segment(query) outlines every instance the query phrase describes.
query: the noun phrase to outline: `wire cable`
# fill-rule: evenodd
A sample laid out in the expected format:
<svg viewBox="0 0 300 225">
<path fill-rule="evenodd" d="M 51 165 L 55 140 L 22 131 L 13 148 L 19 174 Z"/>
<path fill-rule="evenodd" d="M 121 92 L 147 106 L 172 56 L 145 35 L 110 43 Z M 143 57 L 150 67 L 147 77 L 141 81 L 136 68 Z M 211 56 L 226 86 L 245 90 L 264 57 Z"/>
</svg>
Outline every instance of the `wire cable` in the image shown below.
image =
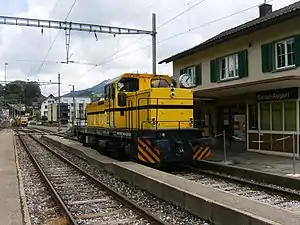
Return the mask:
<svg viewBox="0 0 300 225">
<path fill-rule="evenodd" d="M 231 17 L 247 11 L 260 5 L 262 4 L 258 4 L 233 13 L 228 15 L 211 21 L 200 25 L 190 29 L 176 34 L 158 41 L 157 44 L 160 44 L 171 39 L 176 38 L 182 35 L 206 26 L 214 23 Z M 151 44 L 150 44 L 137 49 L 132 51 L 110 60 L 104 61 L 101 63 L 96 65 L 100 66 L 107 63 L 117 59 L 119 59 L 131 54 L 142 50 L 147 48 L 151 46 Z M 270 0 L 266 2 L 280 1 L 278 0 Z"/>
<path fill-rule="evenodd" d="M 193 5 L 187 9 L 178 14 L 167 21 L 158 26 L 157 29 L 159 29 L 165 25 L 169 23 L 180 16 L 189 11 L 193 8 L 194 8 L 205 1 L 207 0 L 201 0 L 201 1 L 197 3 L 194 5 Z"/>
<path fill-rule="evenodd" d="M 46 56 L 45 56 L 43 61 L 46 61 L 49 54 L 53 46 L 56 41 L 59 34 L 61 30 L 59 30 L 56 35 L 49 48 L 47 52 Z M 74 0 L 74 1 L 67 15 L 64 20 L 65 21 L 66 21 L 73 9 L 75 5 L 77 0 Z M 39 68 L 37 72 L 37 76 L 39 74 L 44 64 L 45 63 L 42 63 Z"/>
<path fill-rule="evenodd" d="M 86 71 L 88 74 L 91 71 L 104 63 L 104 64 L 113 60 L 112 58 L 119 53 L 129 47 L 133 44 L 139 41 L 145 37 L 148 36 L 146 35 L 148 34 L 144 35 L 132 42 L 120 49 L 113 54 L 108 57 L 101 62 L 97 64 L 93 67 L 91 68 Z M 195 7 L 207 0 L 201 0 L 201 1 L 192 6 L 178 14 L 167 21 L 158 26 L 157 29 L 158 29 L 164 26 L 172 21 L 190 10 Z M 197 1 L 199 1 L 198 0 L 191 2 L 193 3 Z M 145 47 L 143 47 L 143 49 L 147 47 L 149 47 L 147 46 Z M 125 55 L 128 55 L 127 52 Z M 123 58 L 125 56 L 123 55 L 122 55 Z"/>
<path fill-rule="evenodd" d="M 190 29 L 186 30 L 182 32 L 180 32 L 169 37 L 163 39 L 157 42 L 160 43 L 161 43 L 174 38 L 178 37 L 182 35 L 196 30 L 212 24 L 220 21 L 231 17 L 247 11 L 254 8 L 262 4 L 258 4 L 244 9 L 222 17 L 216 19 L 203 24 L 197 26 Z M 266 1 L 266 2 L 279 1 L 277 0 L 268 0 L 270 1 Z"/>
</svg>

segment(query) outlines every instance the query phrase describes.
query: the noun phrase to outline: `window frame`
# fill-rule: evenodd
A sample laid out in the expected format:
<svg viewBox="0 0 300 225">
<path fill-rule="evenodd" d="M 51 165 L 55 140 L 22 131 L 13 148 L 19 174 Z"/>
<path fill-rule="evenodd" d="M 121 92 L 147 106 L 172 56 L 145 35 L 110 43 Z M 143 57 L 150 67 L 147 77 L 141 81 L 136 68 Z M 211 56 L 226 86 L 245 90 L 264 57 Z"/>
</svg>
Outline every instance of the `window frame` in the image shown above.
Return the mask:
<svg viewBox="0 0 300 225">
<path fill-rule="evenodd" d="M 234 53 L 223 57 L 218 60 L 219 74 L 219 80 L 224 81 L 222 80 L 227 80 L 234 79 L 239 77 L 239 55 L 238 53 Z M 229 76 L 230 72 L 229 68 L 229 64 L 230 60 L 229 59 L 233 56 L 234 64 L 233 76 Z M 223 61 L 225 60 L 225 75 L 223 78 L 223 70 L 224 72 L 223 65 Z"/>
<path fill-rule="evenodd" d="M 274 43 L 275 52 L 274 56 L 275 64 L 275 68 L 276 70 L 281 69 L 289 68 L 291 67 L 295 67 L 296 63 L 295 56 L 295 39 L 293 36 L 292 38 L 288 38 L 283 40 L 278 41 Z M 278 44 L 284 44 L 284 50 L 285 50 L 284 54 L 284 58 L 285 66 L 281 67 L 278 66 L 278 55 L 277 48 Z M 293 41 L 293 47 L 292 51 L 294 56 L 293 64 L 289 65 L 288 64 L 288 57 L 287 46 L 288 41 Z"/>
<path fill-rule="evenodd" d="M 192 84 L 195 86 L 196 86 L 196 66 L 189 66 L 191 67 L 187 67 L 186 70 L 187 74 L 190 75 Z"/>
<path fill-rule="evenodd" d="M 297 104 L 298 100 L 287 100 L 285 101 L 269 101 L 258 103 L 258 111 L 259 121 L 258 125 L 259 127 L 258 131 L 261 132 L 274 133 L 283 132 L 288 133 L 293 132 L 297 132 L 297 125 L 295 126 L 295 130 L 292 130 L 286 129 L 286 117 L 285 112 L 286 114 L 285 108 L 285 104 L 288 103 L 295 103 L 296 107 L 295 110 L 296 119 L 295 117 L 296 123 L 294 124 L 297 124 Z M 282 116 L 281 114 L 282 120 L 282 128 L 281 130 L 277 130 L 273 129 L 273 104 L 275 103 L 279 103 L 281 104 Z M 265 105 L 263 104 L 268 104 L 269 106 L 269 129 L 262 129 L 262 105 Z M 249 130 L 251 131 L 255 131 L 256 130 L 252 130 L 249 126 Z M 248 124 L 249 122 L 249 116 L 248 118 Z"/>
</svg>

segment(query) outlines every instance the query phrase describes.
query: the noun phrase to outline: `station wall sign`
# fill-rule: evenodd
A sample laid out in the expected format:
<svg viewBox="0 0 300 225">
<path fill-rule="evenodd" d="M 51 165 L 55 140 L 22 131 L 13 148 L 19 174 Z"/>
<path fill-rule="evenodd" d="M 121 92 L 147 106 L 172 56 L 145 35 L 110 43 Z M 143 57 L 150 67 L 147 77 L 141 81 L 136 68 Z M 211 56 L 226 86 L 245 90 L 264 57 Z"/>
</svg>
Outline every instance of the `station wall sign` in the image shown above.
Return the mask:
<svg viewBox="0 0 300 225">
<path fill-rule="evenodd" d="M 279 101 L 291 99 L 298 99 L 298 87 L 292 87 L 294 88 L 279 89 L 267 91 L 259 92 L 256 95 L 256 100 L 261 102 L 262 101 Z"/>
</svg>

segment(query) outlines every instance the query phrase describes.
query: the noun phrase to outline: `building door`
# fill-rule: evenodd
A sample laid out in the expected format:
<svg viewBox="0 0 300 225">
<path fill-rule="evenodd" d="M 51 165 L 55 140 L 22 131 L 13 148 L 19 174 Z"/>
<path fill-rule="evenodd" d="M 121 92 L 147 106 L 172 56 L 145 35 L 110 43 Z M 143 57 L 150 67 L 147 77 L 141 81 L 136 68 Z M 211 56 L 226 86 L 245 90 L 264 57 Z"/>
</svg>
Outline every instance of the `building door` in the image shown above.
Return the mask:
<svg viewBox="0 0 300 225">
<path fill-rule="evenodd" d="M 228 151 L 232 151 L 239 152 L 246 151 L 247 146 L 247 142 L 246 137 L 247 137 L 246 130 L 246 104 L 234 104 L 236 105 L 222 106 L 217 108 L 218 120 L 218 130 L 217 134 L 221 134 L 224 130 L 226 134 L 226 145 Z M 224 143 L 222 135 L 218 140 L 218 148 L 223 149 Z"/>
</svg>

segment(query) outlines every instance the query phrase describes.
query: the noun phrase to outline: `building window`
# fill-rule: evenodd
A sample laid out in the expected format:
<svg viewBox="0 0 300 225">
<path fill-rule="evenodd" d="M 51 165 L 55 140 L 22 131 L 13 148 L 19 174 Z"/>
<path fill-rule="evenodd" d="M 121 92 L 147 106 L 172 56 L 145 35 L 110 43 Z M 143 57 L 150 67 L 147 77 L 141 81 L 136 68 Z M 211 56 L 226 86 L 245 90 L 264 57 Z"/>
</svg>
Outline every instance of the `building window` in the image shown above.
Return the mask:
<svg viewBox="0 0 300 225">
<path fill-rule="evenodd" d="M 260 105 L 260 129 L 263 130 L 270 130 L 270 103 L 264 103 Z"/>
<path fill-rule="evenodd" d="M 283 114 L 283 105 L 280 101 L 279 103 L 273 103 L 272 106 L 272 130 L 277 131 L 282 131 L 283 127 L 283 118 L 282 120 Z"/>
<path fill-rule="evenodd" d="M 294 101 L 285 101 L 287 102 L 266 103 L 262 103 L 260 106 L 260 118 L 261 130 L 270 131 L 271 129 L 271 122 L 272 124 L 272 131 L 296 131 L 297 129 L 296 123 L 297 119 L 296 110 L 296 102 Z M 250 125 L 249 123 L 249 129 L 251 130 L 251 123 Z M 250 118 L 250 114 L 249 113 L 249 121 L 250 124 Z M 250 113 L 250 108 L 249 107 L 249 112 Z"/>
<path fill-rule="evenodd" d="M 193 86 L 197 86 L 202 84 L 202 66 L 201 64 L 197 64 L 199 65 L 191 66 L 187 67 L 183 69 L 180 69 L 180 75 L 187 74 L 189 78 L 188 79 L 188 83 L 190 83 L 192 87 Z"/>
<path fill-rule="evenodd" d="M 276 69 L 285 68 L 290 66 L 294 66 L 295 64 L 294 44 L 294 39 L 289 39 L 276 43 L 275 46 L 276 61 L 275 59 L 276 65 Z"/>
<path fill-rule="evenodd" d="M 296 102 L 292 101 L 294 102 L 285 102 L 284 105 L 284 121 L 285 125 L 284 130 L 287 131 L 296 131 L 297 128 L 296 123 L 297 119 L 296 112 Z"/>
<path fill-rule="evenodd" d="M 220 79 L 222 80 L 231 78 L 236 77 L 238 77 L 238 54 L 234 54 L 223 58 L 219 60 L 220 75 Z"/>
<path fill-rule="evenodd" d="M 45 109 L 47 109 L 47 105 L 45 105 Z"/>
<path fill-rule="evenodd" d="M 249 125 L 249 130 L 257 130 L 258 128 L 258 113 L 257 104 L 252 104 L 254 105 L 248 105 L 248 109 Z"/>
<path fill-rule="evenodd" d="M 187 73 L 191 78 L 191 83 L 195 85 L 196 83 L 195 67 L 191 67 L 187 68 Z"/>
</svg>

